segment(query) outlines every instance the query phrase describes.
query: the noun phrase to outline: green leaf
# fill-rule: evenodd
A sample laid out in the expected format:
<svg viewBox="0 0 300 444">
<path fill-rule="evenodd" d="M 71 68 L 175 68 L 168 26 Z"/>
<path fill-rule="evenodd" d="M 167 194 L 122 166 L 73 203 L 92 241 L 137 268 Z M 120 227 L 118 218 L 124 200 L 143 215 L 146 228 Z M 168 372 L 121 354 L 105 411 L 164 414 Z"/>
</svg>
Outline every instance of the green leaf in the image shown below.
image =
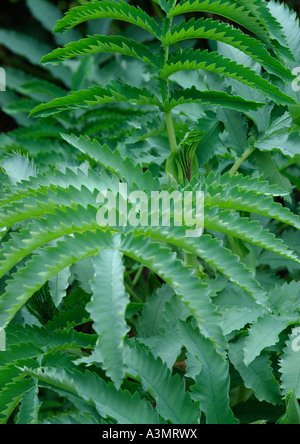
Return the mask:
<svg viewBox="0 0 300 444">
<path fill-rule="evenodd" d="M 76 231 L 82 232 L 89 228 L 93 229 L 97 227 L 96 221 L 97 207 L 90 207 L 86 208 L 79 206 L 75 208 L 67 207 L 62 211 L 57 209 L 53 215 L 49 214 L 42 220 L 38 220 L 28 226 L 28 228 L 19 233 L 15 233 L 9 242 L 4 245 L 0 253 L 1 276 L 22 258 L 28 255 L 37 248 L 64 235 L 71 234 Z M 246 269 L 230 251 L 224 248 L 220 242 L 208 235 L 193 239 L 187 238 L 185 228 L 176 227 L 167 229 L 159 228 L 137 228 L 133 230 L 135 235 L 142 234 L 153 239 L 170 243 L 200 257 L 219 271 L 237 285 L 244 289 L 258 301 L 263 301 L 266 294 L 253 278 L 253 273 Z M 92 279 L 90 263 L 86 260 L 74 265 L 75 274 L 81 286 L 87 293 L 92 293 L 87 280 Z M 95 195 L 86 196 L 81 195 L 86 205 L 91 197 L 95 203 Z M 70 201 L 73 198 L 71 192 Z M 59 202 L 59 196 L 55 199 Z M 74 199 L 78 198 L 76 193 Z"/>
<path fill-rule="evenodd" d="M 54 303 L 57 306 L 61 303 L 62 299 L 66 296 L 67 290 L 69 286 L 70 271 L 67 267 L 66 269 L 60 272 L 55 276 L 49 280 L 49 290 Z"/>
<path fill-rule="evenodd" d="M 27 303 L 26 307 L 30 314 L 34 316 L 42 325 L 47 325 L 48 321 L 51 320 L 58 311 L 54 303 L 49 290 L 49 284 L 47 283 L 33 295 Z"/>
<path fill-rule="evenodd" d="M 286 282 L 282 285 L 278 284 L 270 290 L 269 295 L 269 299 L 271 308 L 274 313 L 291 319 L 293 314 L 297 313 L 297 311 L 300 299 L 300 281 L 293 281 L 289 283 Z"/>
<path fill-rule="evenodd" d="M 242 155 L 247 148 L 247 135 L 248 131 L 246 122 L 246 118 L 240 113 L 236 111 L 219 108 L 217 114 L 217 115 L 221 122 L 223 122 L 225 126 L 225 131 L 219 136 L 224 146 L 229 147 L 235 150 L 238 155 Z"/>
<path fill-rule="evenodd" d="M 133 396 L 127 391 L 117 390 L 111 383 L 107 384 L 97 375 L 90 372 L 82 373 L 76 370 L 71 371 L 58 368 L 54 368 L 32 369 L 25 366 L 23 369 L 24 373 L 38 379 L 44 383 L 53 390 L 58 390 L 62 393 L 68 393 L 81 400 L 83 400 L 92 406 L 94 406 L 103 418 L 108 417 L 114 418 L 119 424 L 159 424 L 157 412 L 153 410 L 152 406 L 144 400 L 142 400 L 136 392 Z"/>
<path fill-rule="evenodd" d="M 247 242 L 264 248 L 299 263 L 300 259 L 285 245 L 281 239 L 276 238 L 274 234 L 265 229 L 255 220 L 251 221 L 247 218 L 243 217 L 242 218 L 237 214 L 231 211 L 218 211 L 218 207 L 212 207 L 205 206 L 205 228 L 225 233 Z"/>
<path fill-rule="evenodd" d="M 125 372 L 124 362 L 125 364 L 124 342 L 128 329 L 125 320 L 126 307 L 129 302 L 129 298 L 125 291 L 123 279 L 124 269 L 122 261 L 122 255 L 117 248 L 113 248 L 100 251 L 99 255 L 95 257 L 93 263 L 95 272 L 91 287 L 93 293 L 91 301 L 87 306 L 87 310 L 90 314 L 93 321 L 93 328 L 99 334 L 99 338 L 92 356 L 100 353 L 103 368 L 114 383 L 118 389 L 121 385 Z"/>
<path fill-rule="evenodd" d="M 81 348 L 88 349 L 92 349 L 95 345 L 97 339 L 97 335 L 90 335 L 79 332 L 73 329 L 65 330 L 55 330 L 49 333 L 48 326 L 54 325 L 50 323 L 46 327 L 30 326 L 23 327 L 19 325 L 15 326 L 9 325 L 6 330 L 7 332 L 8 351 L 1 353 L 0 358 L 0 362 L 1 366 L 26 358 L 34 358 L 50 351 L 52 352 L 58 350 Z"/>
<path fill-rule="evenodd" d="M 139 164 L 135 165 L 129 157 L 123 159 L 118 150 L 113 151 L 106 145 L 101 146 L 96 139 L 90 140 L 89 138 L 81 136 L 80 138 L 73 135 L 63 135 L 63 138 L 70 144 L 97 161 L 101 165 L 109 171 L 117 175 L 120 179 L 124 178 L 127 183 L 131 184 L 135 184 L 143 189 L 151 190 L 155 190 L 159 188 L 159 183 L 158 179 L 153 177 L 149 170 L 143 173 L 143 170 Z"/>
<path fill-rule="evenodd" d="M 148 353 L 139 346 L 127 349 L 126 356 L 126 361 L 128 368 L 127 374 L 131 377 L 140 380 L 144 390 L 149 392 L 154 399 L 159 412 L 166 420 L 170 420 L 175 424 L 197 424 L 200 416 L 199 406 L 197 402 L 193 403 L 189 393 L 185 393 L 185 388 L 184 379 L 180 380 L 179 375 L 172 376 L 171 372 L 163 362 L 159 358 L 155 359 L 151 353 Z"/>
<path fill-rule="evenodd" d="M 259 19 L 255 14 L 253 14 L 244 7 L 226 0 L 185 0 L 176 5 L 174 9 L 170 11 L 170 16 L 174 16 L 186 13 L 201 12 L 213 13 L 231 20 L 241 25 L 258 36 L 262 38 L 262 40 L 269 41 L 270 37 L 269 32 L 263 20 Z"/>
<path fill-rule="evenodd" d="M 300 229 L 300 217 L 294 214 L 287 208 L 278 203 L 274 202 L 273 197 L 265 197 L 263 193 L 258 193 L 254 190 L 252 191 L 244 189 L 242 190 L 237 186 L 230 189 L 229 188 L 218 192 L 218 189 L 214 190 L 208 189 L 205 198 L 205 203 L 209 204 L 212 207 L 216 205 L 221 208 L 238 210 L 261 215 L 269 217 L 287 224 L 299 229 Z"/>
<path fill-rule="evenodd" d="M 289 339 L 286 343 L 286 347 L 283 351 L 280 362 L 280 370 L 281 374 L 282 388 L 284 395 L 288 395 L 289 392 L 294 391 L 296 398 L 300 398 L 300 389 L 299 366 L 299 357 L 300 353 L 299 340 L 299 328 L 295 328 L 293 332 L 289 337 Z"/>
<path fill-rule="evenodd" d="M 211 172 L 206 178 L 206 182 L 207 186 L 211 185 L 215 187 L 220 185 L 224 188 L 226 188 L 230 191 L 237 186 L 242 189 L 249 191 L 254 191 L 257 193 L 274 196 L 285 196 L 289 193 L 282 188 L 275 185 L 273 185 L 256 177 L 246 176 L 241 175 L 243 174 L 237 174 L 232 176 L 228 173 L 224 174 L 215 173 Z"/>
<path fill-rule="evenodd" d="M 40 116 L 45 117 L 59 112 L 64 110 L 88 107 L 94 105 L 112 103 L 130 102 L 136 104 L 150 105 L 160 107 L 161 105 L 157 97 L 145 88 L 141 89 L 116 81 L 118 82 L 113 82 L 105 88 L 99 86 L 91 87 L 87 90 L 83 90 L 76 92 L 71 92 L 68 96 L 55 99 L 48 103 L 39 105 L 31 112 L 30 116 L 35 115 L 36 117 Z"/>
<path fill-rule="evenodd" d="M 223 321 L 222 328 L 224 332 L 225 336 L 230 335 L 232 332 L 237 331 L 244 327 L 248 324 L 255 321 L 262 313 L 262 308 L 256 307 L 251 309 L 243 307 L 236 306 L 232 307 L 226 307 L 226 306 L 222 309 Z"/>
<path fill-rule="evenodd" d="M 278 424 L 300 424 L 300 410 L 299 403 L 296 396 L 294 392 L 292 392 L 287 395 L 286 400 L 286 412 L 284 416 L 276 423 Z"/>
<path fill-rule="evenodd" d="M 289 113 L 286 112 L 279 118 L 275 120 L 265 133 L 265 134 L 255 141 L 254 146 L 263 152 L 276 150 L 287 156 L 292 157 L 299 155 L 298 143 L 299 137 L 299 131 L 291 131 L 292 123 L 292 119 Z"/>
<path fill-rule="evenodd" d="M 215 268 L 237 285 L 249 293 L 259 304 L 266 302 L 266 296 L 264 291 L 255 280 L 253 273 L 242 264 L 237 256 L 232 254 L 229 250 L 224 248 L 220 242 L 208 235 L 202 235 L 201 237 L 192 239 L 186 237 L 185 230 L 178 227 L 170 229 L 156 228 L 149 228 L 140 231 L 154 239 L 165 241 L 182 248 L 185 251 L 198 256 Z"/>
<path fill-rule="evenodd" d="M 92 258 L 88 257 L 77 263 L 76 263 L 72 266 L 72 270 L 80 288 L 86 293 L 88 294 L 92 294 L 92 290 L 91 287 L 90 282 L 94 277 L 94 270 Z"/>
<path fill-rule="evenodd" d="M 57 23 L 54 29 L 54 32 L 63 32 L 70 29 L 79 24 L 89 20 L 104 18 L 109 18 L 117 20 L 122 20 L 140 27 L 151 33 L 158 38 L 161 33 L 160 28 L 156 21 L 145 12 L 138 7 L 132 6 L 122 0 L 118 3 L 107 0 L 102 0 L 101 2 L 95 1 L 71 9 L 66 13 L 64 18 Z"/>
<path fill-rule="evenodd" d="M 172 45 L 184 40 L 197 38 L 214 40 L 226 43 L 240 50 L 251 57 L 263 66 L 267 70 L 271 73 L 276 75 L 287 81 L 293 80 L 293 76 L 290 70 L 282 65 L 278 60 L 271 56 L 264 46 L 260 41 L 249 36 L 227 24 L 223 24 L 216 20 L 202 18 L 198 20 L 192 19 L 187 22 L 183 20 L 179 25 L 175 25 L 172 30 L 167 32 L 162 38 L 163 45 Z"/>
<path fill-rule="evenodd" d="M 256 110 L 262 106 L 263 106 L 263 103 L 251 101 L 248 101 L 238 96 L 233 96 L 224 92 L 212 91 L 200 91 L 193 87 L 180 90 L 180 89 L 175 90 L 171 95 L 169 103 L 165 103 L 165 111 L 169 111 L 178 106 L 183 104 L 192 103 L 201 103 L 205 105 L 212 105 L 232 109 L 243 112 L 251 110 Z"/>
<path fill-rule="evenodd" d="M 282 29 L 290 50 L 294 57 L 296 62 L 299 63 L 300 59 L 300 50 L 297 41 L 299 41 L 300 35 L 299 21 L 296 12 L 288 8 L 288 6 L 283 3 L 275 2 L 272 0 L 268 3 L 268 7 L 271 13 L 277 20 L 279 22 Z M 296 63 L 292 63 L 293 67 Z"/>
<path fill-rule="evenodd" d="M 73 238 L 67 236 L 63 242 L 58 242 L 57 246 L 44 248 L 30 261 L 13 276 L 17 279 L 10 280 L 6 288 L 6 293 L 0 297 L 0 325 L 5 326 L 34 293 L 40 289 L 49 279 L 62 269 L 89 256 L 97 254 L 101 246 L 106 248 L 112 246 L 113 240 L 111 233 L 107 231 L 96 230 L 95 232 L 88 231 L 83 234 L 75 234 Z M 145 241 L 143 236 L 135 237 L 128 235 L 123 237 L 120 249 L 123 253 L 157 273 L 179 295 L 195 317 L 203 334 L 217 343 L 222 351 L 224 347 L 224 338 L 219 323 L 219 318 L 209 297 L 209 291 L 205 284 L 200 283 L 200 281 L 188 267 L 184 267 L 181 263 L 168 248 L 163 248 L 158 244 L 152 244 L 149 240 Z M 61 248 L 67 248 L 68 255 L 62 255 Z M 23 284 L 24 281 L 29 282 L 25 289 Z"/>
<path fill-rule="evenodd" d="M 147 46 L 132 39 L 121 36 L 111 36 L 95 35 L 66 45 L 62 48 L 58 48 L 42 58 L 42 63 L 59 63 L 64 60 L 74 58 L 74 57 L 88 54 L 109 53 L 117 53 L 137 58 L 155 67 L 159 62 L 158 57 L 150 51 Z"/>
<path fill-rule="evenodd" d="M 268 403 L 275 404 L 279 403 L 281 398 L 280 393 L 280 387 L 278 382 L 274 377 L 269 359 L 268 354 L 262 354 L 247 366 L 243 361 L 243 350 L 245 346 L 245 338 L 241 338 L 236 342 L 230 344 L 229 355 L 230 360 L 241 376 L 246 387 L 253 390 L 256 397 L 259 401 L 267 401 Z"/>
<path fill-rule="evenodd" d="M 166 309 L 166 302 L 170 301 L 174 291 L 169 287 L 165 285 L 159 289 L 149 298 L 147 298 L 146 302 L 143 307 L 141 314 L 138 318 L 137 326 L 137 330 L 140 336 L 149 336 L 158 334 L 161 326 L 160 325 L 164 317 Z"/>
<path fill-rule="evenodd" d="M 256 151 L 253 155 L 254 160 L 256 164 L 262 173 L 264 178 L 268 180 L 271 184 L 276 185 L 285 190 L 290 194 L 292 191 L 292 186 L 290 182 L 278 169 L 274 161 L 269 152 L 260 152 Z"/>
<path fill-rule="evenodd" d="M 181 321 L 178 327 L 178 331 L 182 341 L 189 353 L 193 355 L 199 362 L 199 372 L 195 379 L 195 384 L 191 387 L 193 399 L 200 401 L 200 407 L 206 416 L 206 420 L 208 424 L 231 424 L 236 421 L 229 407 L 229 389 L 230 383 L 228 363 L 216 351 L 212 344 L 200 334 L 199 330 L 192 327 L 192 326 Z"/>
<path fill-rule="evenodd" d="M 44 187 L 55 186 L 66 189 L 72 187 L 79 189 L 84 187 L 92 191 L 99 188 L 105 180 L 105 175 L 103 171 L 100 175 L 89 169 L 86 173 L 80 168 L 67 168 L 64 172 L 57 169 L 53 172 L 48 172 L 44 174 L 37 174 L 36 178 L 31 177 L 28 181 L 23 181 L 15 187 L 11 186 L 0 199 L 0 205 L 4 205 L 8 203 L 17 201 L 24 197 L 31 195 L 33 191 Z M 117 190 L 119 181 L 116 176 L 109 179 L 111 183 L 110 187 Z M 115 180 L 115 186 L 112 184 Z M 123 159 L 120 156 L 119 154 L 119 159 Z"/>
<path fill-rule="evenodd" d="M 270 12 L 268 8 L 268 4 L 263 0 L 233 0 L 237 3 L 243 6 L 253 14 L 253 15 L 261 20 L 271 32 L 273 37 L 274 37 L 285 45 L 286 43 L 285 37 L 282 31 L 282 27 L 276 19 Z"/>
<path fill-rule="evenodd" d="M 33 163 L 29 158 L 22 155 L 18 153 L 14 153 L 10 155 L 3 159 L 2 166 L 6 172 L 12 184 L 15 185 L 19 182 L 23 180 L 29 180 L 29 178 L 37 175 L 36 169 Z"/>
<path fill-rule="evenodd" d="M 279 334 L 288 326 L 288 321 L 279 317 L 275 316 L 271 314 L 267 314 L 258 319 L 250 328 L 249 332 L 249 336 L 246 338 L 245 343 L 244 351 L 245 355 L 244 362 L 247 367 L 252 361 L 266 348 L 276 344 L 279 340 Z"/>
<path fill-rule="evenodd" d="M 22 379 L 8 384 L 0 391 L 0 424 L 6 424 L 10 417 L 10 416 L 25 394 L 35 386 L 34 381 L 26 379 Z"/>
<path fill-rule="evenodd" d="M 151 351 L 154 357 L 159 358 L 165 363 L 171 371 L 177 359 L 180 355 L 182 346 L 181 345 L 177 331 L 173 329 L 171 329 L 157 335 L 149 337 L 144 337 L 138 338 L 138 342 L 146 345 Z M 182 307 L 185 309 L 186 317 L 188 317 L 189 313 L 185 306 Z M 167 322 L 166 320 L 166 326 L 170 327 Z M 177 298 L 175 296 L 173 299 Z M 184 318 L 184 315 L 181 317 Z"/>
<path fill-rule="evenodd" d="M 81 414 L 72 412 L 72 415 L 66 415 L 68 414 L 48 418 L 48 417 L 44 419 L 43 424 L 65 425 L 72 424 L 83 424 L 87 425 L 94 424 L 94 425 L 105 424 L 105 422 L 100 421 L 92 415 L 89 413 Z"/>
<path fill-rule="evenodd" d="M 17 424 L 34 424 L 38 423 L 38 414 L 41 404 L 38 398 L 39 390 L 36 384 L 28 391 L 24 395 L 21 402 L 21 406 L 19 411 L 18 416 Z"/>
<path fill-rule="evenodd" d="M 212 71 L 237 80 L 261 92 L 276 102 L 283 105 L 293 103 L 293 99 L 285 94 L 277 87 L 273 85 L 260 76 L 253 70 L 243 65 L 224 57 L 217 52 L 212 52 L 189 49 L 171 56 L 169 60 L 160 71 L 161 78 L 167 78 L 177 72 L 184 70 L 198 69 Z"/>
</svg>

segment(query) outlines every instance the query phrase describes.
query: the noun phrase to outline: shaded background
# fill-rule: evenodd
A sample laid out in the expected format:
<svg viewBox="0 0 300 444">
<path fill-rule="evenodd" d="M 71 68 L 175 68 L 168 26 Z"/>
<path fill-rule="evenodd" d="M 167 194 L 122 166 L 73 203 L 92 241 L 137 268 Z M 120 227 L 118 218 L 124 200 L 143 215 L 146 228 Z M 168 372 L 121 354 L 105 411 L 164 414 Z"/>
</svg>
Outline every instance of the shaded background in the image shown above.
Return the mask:
<svg viewBox="0 0 300 444">
<path fill-rule="evenodd" d="M 1 0 L 0 29 L 10 29 L 30 36 L 38 40 L 50 44 L 53 48 L 58 46 L 51 35 L 32 14 L 26 4 L 26 0 Z M 45 73 L 41 68 L 40 72 L 38 67 L 30 64 L 25 58 L 10 51 L 0 43 L 0 66 L 10 66 L 38 76 L 44 77 Z M 17 127 L 15 120 L 0 110 L 0 132 L 9 132 Z M 86 2 L 86 0 L 47 0 L 64 12 L 70 8 Z M 158 6 L 151 0 L 134 0 L 129 3 L 138 4 L 149 13 L 156 16 L 158 12 Z M 296 11 L 300 17 L 300 0 L 285 0 L 284 2 Z"/>
<path fill-rule="evenodd" d="M 1 0 L 0 31 L 4 29 L 11 30 L 28 35 L 43 43 L 48 44 L 54 48 L 59 46 L 52 36 L 32 14 L 26 3 L 26 0 Z M 53 81 L 45 71 L 32 64 L 23 57 L 12 52 L 0 43 L 0 67 L 13 67 L 38 77 Z M 7 132 L 15 129 L 17 125 L 14 119 L 1 111 L 2 103 L 0 103 L 0 132 Z M 86 3 L 87 0 L 46 0 L 64 12 L 73 7 Z M 139 5 L 149 13 L 155 16 L 159 8 L 152 0 L 145 0 L 141 1 L 137 0 L 130 1 L 131 4 Z M 118 27 L 127 26 L 119 22 Z M 86 32 L 83 25 L 82 30 L 84 35 Z"/>
</svg>

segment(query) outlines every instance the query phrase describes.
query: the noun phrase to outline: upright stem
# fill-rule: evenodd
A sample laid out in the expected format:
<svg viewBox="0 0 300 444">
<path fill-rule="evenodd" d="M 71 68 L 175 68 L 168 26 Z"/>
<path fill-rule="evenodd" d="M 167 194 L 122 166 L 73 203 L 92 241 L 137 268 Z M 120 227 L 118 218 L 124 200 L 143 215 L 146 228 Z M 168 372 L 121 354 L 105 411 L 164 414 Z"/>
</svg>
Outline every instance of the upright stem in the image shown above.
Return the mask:
<svg viewBox="0 0 300 444">
<path fill-rule="evenodd" d="M 165 116 L 167 129 L 168 136 L 170 148 L 172 152 L 176 152 L 178 147 L 177 146 L 176 136 L 174 126 L 171 110 L 165 112 Z M 165 52 L 165 61 L 167 64 L 167 62 L 169 58 L 169 46 L 164 46 Z M 167 93 L 167 100 L 169 100 L 169 79 L 166 79 Z M 169 30 L 171 30 L 172 26 L 173 18 L 169 18 Z M 173 0 L 173 4 L 172 7 L 173 9 L 176 4 L 176 0 Z"/>
<path fill-rule="evenodd" d="M 170 148 L 172 152 L 176 152 L 178 147 L 177 146 L 176 136 L 173 121 L 171 111 L 169 111 L 165 113 L 166 123 L 168 136 Z"/>
<path fill-rule="evenodd" d="M 256 149 L 256 147 L 249 147 L 245 152 L 235 163 L 234 165 L 229 172 L 232 177 L 236 172 L 237 172 L 240 167 L 247 159 Z"/>
<path fill-rule="evenodd" d="M 174 126 L 171 109 L 170 111 L 165 112 L 165 116 L 168 136 L 171 152 L 175 152 L 178 151 L 178 148 Z M 197 256 L 190 253 L 184 252 L 184 264 L 196 270 L 197 268 Z M 165 60 L 167 63 L 169 56 L 169 46 L 165 46 Z M 169 100 L 169 79 L 166 80 L 167 86 L 168 98 Z M 173 0 L 172 8 L 176 7 L 177 0 Z M 170 30 L 172 26 L 172 18 L 170 17 L 169 28 Z"/>
<path fill-rule="evenodd" d="M 133 289 L 136 285 L 144 269 L 144 267 L 141 267 L 137 272 L 134 279 L 133 280 L 132 285 Z"/>
<path fill-rule="evenodd" d="M 139 298 L 127 283 L 125 281 L 124 285 L 126 290 L 138 303 L 142 303 L 141 299 Z"/>
</svg>

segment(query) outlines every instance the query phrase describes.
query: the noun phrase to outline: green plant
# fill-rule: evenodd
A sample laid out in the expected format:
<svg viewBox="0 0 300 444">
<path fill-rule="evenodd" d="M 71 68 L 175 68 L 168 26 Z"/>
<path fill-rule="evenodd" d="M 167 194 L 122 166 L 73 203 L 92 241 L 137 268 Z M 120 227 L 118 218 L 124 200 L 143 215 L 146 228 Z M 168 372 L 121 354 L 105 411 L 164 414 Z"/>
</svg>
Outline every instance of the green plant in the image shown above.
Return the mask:
<svg viewBox="0 0 300 444">
<path fill-rule="evenodd" d="M 56 25 L 55 31 L 68 30 L 88 20 L 107 18 L 128 22 L 150 33 L 150 46 L 130 37 L 121 35 L 93 35 L 54 50 L 43 58 L 43 62 L 56 64 L 83 55 L 85 60 L 78 66 L 73 62 L 75 90 L 65 97 L 57 85 L 45 85 L 55 98 L 48 103 L 38 103 L 30 115 L 39 117 L 36 124 L 18 129 L 4 136 L 5 147 L 18 143 L 23 154 L 4 155 L 2 165 L 7 184 L 0 200 L 0 225 L 2 240 L 0 255 L 1 292 L 0 301 L 0 326 L 6 328 L 8 350 L 0 353 L 0 422 L 7 422 L 17 412 L 17 423 L 56 422 L 117 423 L 200 423 L 218 423 L 252 422 L 262 420 L 288 422 L 297 416 L 300 395 L 298 353 L 294 351 L 293 328 L 299 325 L 299 256 L 288 246 L 296 243 L 300 224 L 292 184 L 299 183 L 299 124 L 297 117 L 299 97 L 292 89 L 292 70 L 300 61 L 299 52 L 285 23 L 287 18 L 300 36 L 299 23 L 292 13 L 283 6 L 258 0 L 229 2 L 224 0 L 158 1 L 163 17 L 161 23 L 140 9 L 127 3 L 103 0 L 90 2 L 70 10 Z M 100 227 L 97 222 L 99 191 L 110 190 L 119 198 L 119 182 L 127 184 L 128 192 L 140 190 L 150 195 L 153 191 L 203 191 L 205 195 L 204 235 L 194 238 L 186 238 L 186 227 L 118 226 Z M 143 77 L 140 88 L 121 80 L 84 89 L 78 80 L 85 71 L 87 84 L 96 80 L 89 73 L 92 58 L 105 53 L 115 53 L 136 58 Z M 55 137 L 64 166 L 57 169 L 58 157 L 45 156 L 40 165 L 44 134 Z M 208 18 L 185 20 L 180 15 L 199 12 L 219 14 L 250 32 L 255 38 L 233 26 Z M 40 406 L 53 391 L 64 400 L 57 412 L 42 418 Z M 192 39 L 208 39 L 218 43 L 214 51 L 197 49 L 181 42 Z M 251 402 L 257 410 L 264 402 L 264 410 L 258 418 L 243 412 Z M 276 275 L 276 257 L 290 273 L 286 280 Z M 27 139 L 38 132 L 35 157 Z M 30 93 L 46 84 L 36 81 L 24 88 Z M 38 388 L 46 390 L 45 399 L 41 400 Z M 189 70 L 196 70 L 192 81 Z M 104 128 L 115 118 L 117 123 Z"/>
</svg>

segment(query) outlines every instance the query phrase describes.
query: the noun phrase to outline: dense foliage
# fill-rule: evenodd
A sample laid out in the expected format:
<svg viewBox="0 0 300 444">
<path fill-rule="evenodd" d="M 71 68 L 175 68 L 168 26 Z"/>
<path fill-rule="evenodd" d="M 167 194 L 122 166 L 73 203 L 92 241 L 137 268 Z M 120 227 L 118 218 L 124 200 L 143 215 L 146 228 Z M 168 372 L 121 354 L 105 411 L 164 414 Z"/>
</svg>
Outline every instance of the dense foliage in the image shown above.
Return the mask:
<svg viewBox="0 0 300 444">
<path fill-rule="evenodd" d="M 127 1 L 94 0 L 69 9 L 65 15 L 48 0 L 26 0 L 26 4 L 39 25 L 35 36 L 0 28 L 0 41 L 13 63 L 6 67 L 7 92 L 0 92 L 1 111 L 14 120 L 15 129 L 0 134 L 1 191 L 0 206 L 0 326 L 6 332 L 6 350 L 0 351 L 0 422 L 23 424 L 108 424 L 175 424 L 300 423 L 300 327 L 300 256 L 299 229 L 300 156 L 299 152 L 300 94 L 294 68 L 300 67 L 300 26 L 295 12 L 283 4 L 261 0 L 160 0 L 146 2 L 143 9 Z M 98 224 L 99 192 L 110 190 L 121 201 L 120 184 L 126 184 L 128 192 L 205 192 L 204 234 L 196 237 L 186 237 L 187 226 L 116 223 L 105 227 Z M 140 222 L 148 211 L 141 205 L 135 207 Z M 160 223 L 167 214 L 161 207 Z"/>
</svg>

